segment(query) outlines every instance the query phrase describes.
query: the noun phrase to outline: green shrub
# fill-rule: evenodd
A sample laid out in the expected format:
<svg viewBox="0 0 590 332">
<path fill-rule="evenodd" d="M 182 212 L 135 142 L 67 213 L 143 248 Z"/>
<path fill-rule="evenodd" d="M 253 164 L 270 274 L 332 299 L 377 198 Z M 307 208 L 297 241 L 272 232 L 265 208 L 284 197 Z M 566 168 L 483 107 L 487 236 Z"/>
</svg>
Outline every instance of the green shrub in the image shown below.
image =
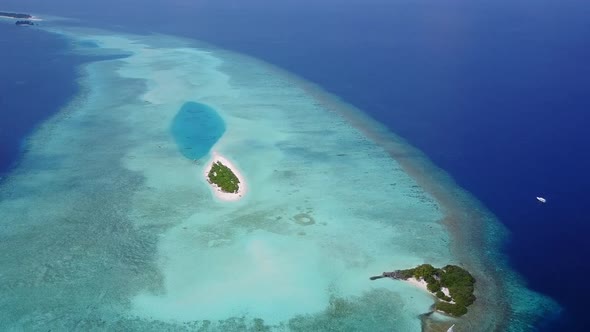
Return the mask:
<svg viewBox="0 0 590 332">
<path fill-rule="evenodd" d="M 473 296 L 475 280 L 471 274 L 462 268 L 454 265 L 447 265 L 442 269 L 442 273 L 440 275 L 440 282 L 443 287 L 448 287 L 451 298 L 458 304 L 464 306 L 469 306 L 476 300 L 474 294 Z"/>
<path fill-rule="evenodd" d="M 461 304 L 467 306 L 471 305 L 475 300 L 476 299 L 473 293 L 474 290 L 473 287 L 465 286 L 455 286 L 449 288 L 449 292 L 451 296 L 455 301 L 456 302 Z"/>
<path fill-rule="evenodd" d="M 239 189 L 239 184 L 240 182 L 236 175 L 226 166 L 218 161 L 213 164 L 211 169 L 208 174 L 209 181 L 214 184 L 220 187 L 222 191 L 229 193 L 236 193 Z"/>
<path fill-rule="evenodd" d="M 442 269 L 443 273 L 441 273 L 440 278 L 441 284 L 445 287 L 462 285 L 467 286 L 471 286 L 475 283 L 475 279 L 465 270 L 460 267 L 453 265 L 447 265 Z"/>
<path fill-rule="evenodd" d="M 427 287 L 427 288 L 430 292 L 434 293 L 438 291 L 440 291 L 441 288 L 439 283 L 435 281 L 433 282 L 428 282 Z"/>
<path fill-rule="evenodd" d="M 459 316 L 464 315 L 467 311 L 467 306 L 471 305 L 476 299 L 474 292 L 475 279 L 471 274 L 461 267 L 453 265 L 448 265 L 441 269 L 437 269 L 429 264 L 423 264 L 413 269 L 403 270 L 398 271 L 406 279 L 413 277 L 419 280 L 421 278 L 427 282 L 427 287 L 429 291 L 435 294 L 437 298 L 444 300 L 436 302 L 436 309 L 454 316 Z M 446 296 L 441 290 L 442 286 L 448 288 L 450 296 Z M 452 301 L 456 303 L 447 303 Z"/>
<path fill-rule="evenodd" d="M 413 277 L 414 275 L 414 269 L 408 269 L 406 270 L 399 270 L 398 272 L 402 277 L 403 279 L 407 279 Z"/>
<path fill-rule="evenodd" d="M 431 277 L 435 275 L 437 271 L 432 265 L 428 264 L 422 264 L 414 269 L 414 277 L 416 277 L 416 279 L 424 278 L 426 280 L 427 277 Z"/>
</svg>

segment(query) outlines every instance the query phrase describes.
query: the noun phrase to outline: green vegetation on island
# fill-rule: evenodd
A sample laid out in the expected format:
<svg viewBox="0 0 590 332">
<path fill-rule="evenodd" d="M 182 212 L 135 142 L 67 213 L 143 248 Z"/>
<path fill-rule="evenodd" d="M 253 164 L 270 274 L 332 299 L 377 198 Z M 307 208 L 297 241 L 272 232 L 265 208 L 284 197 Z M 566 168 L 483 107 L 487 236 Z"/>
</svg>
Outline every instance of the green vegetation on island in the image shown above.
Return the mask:
<svg viewBox="0 0 590 332">
<path fill-rule="evenodd" d="M 5 12 L 0 12 L 0 17 L 7 17 L 21 19 L 28 19 L 32 18 L 32 15 L 28 14 L 17 13 Z"/>
<path fill-rule="evenodd" d="M 467 307 L 475 301 L 474 288 L 475 280 L 471 274 L 461 267 L 453 265 L 448 265 L 440 269 L 435 268 L 429 264 L 424 264 L 412 269 L 398 271 L 407 279 L 413 277 L 418 280 L 422 279 L 427 282 L 427 287 L 430 292 L 435 294 L 439 300 L 435 305 L 436 310 L 444 312 L 454 316 L 460 316 L 467 313 Z M 448 289 L 448 296 L 441 290 L 443 287 Z"/>
<path fill-rule="evenodd" d="M 398 270 L 391 272 L 385 272 L 380 276 L 371 277 L 371 280 L 388 277 L 389 278 L 404 280 L 411 278 L 418 280 L 424 280 L 427 284 L 427 289 L 439 299 L 435 304 L 435 309 L 453 316 L 461 316 L 467 313 L 467 307 L 475 301 L 474 288 L 475 280 L 471 274 L 461 267 L 453 265 L 448 265 L 440 269 L 436 268 L 429 264 L 424 264 L 412 269 Z M 444 293 L 443 288 L 448 289 L 448 296 Z"/>
<path fill-rule="evenodd" d="M 237 193 L 239 189 L 239 184 L 240 182 L 236 175 L 232 172 L 230 168 L 224 165 L 220 161 L 216 161 L 218 162 L 213 163 L 212 167 L 208 174 L 208 181 L 213 184 L 217 185 L 223 192 L 230 193 Z"/>
</svg>

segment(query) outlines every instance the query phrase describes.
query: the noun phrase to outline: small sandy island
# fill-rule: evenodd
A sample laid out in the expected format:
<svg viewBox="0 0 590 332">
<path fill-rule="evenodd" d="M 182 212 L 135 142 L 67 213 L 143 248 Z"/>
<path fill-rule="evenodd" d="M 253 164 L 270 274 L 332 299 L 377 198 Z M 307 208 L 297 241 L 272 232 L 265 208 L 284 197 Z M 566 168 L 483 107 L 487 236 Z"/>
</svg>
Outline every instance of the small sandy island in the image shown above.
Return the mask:
<svg viewBox="0 0 590 332">
<path fill-rule="evenodd" d="M 235 201 L 240 200 L 244 196 L 247 191 L 247 187 L 246 182 L 244 177 L 238 168 L 226 158 L 216 152 L 212 152 L 212 159 L 207 162 L 207 165 L 204 170 L 204 175 L 212 190 L 217 198 L 223 201 Z M 218 162 L 230 169 L 232 173 L 236 176 L 239 181 L 238 188 L 236 192 L 230 192 L 224 191 L 221 187 L 214 183 L 210 179 L 209 174 L 214 165 L 218 163 Z"/>
<path fill-rule="evenodd" d="M 429 264 L 423 264 L 411 269 L 397 270 L 390 272 L 383 272 L 381 275 L 370 277 L 370 281 L 385 278 L 390 278 L 396 280 L 401 280 L 426 291 L 433 295 L 436 299 L 434 309 L 439 312 L 452 316 L 458 317 L 467 313 L 467 307 L 471 305 L 476 299 L 474 293 L 475 279 L 467 270 L 455 265 L 447 265 L 442 268 L 435 268 Z"/>
</svg>

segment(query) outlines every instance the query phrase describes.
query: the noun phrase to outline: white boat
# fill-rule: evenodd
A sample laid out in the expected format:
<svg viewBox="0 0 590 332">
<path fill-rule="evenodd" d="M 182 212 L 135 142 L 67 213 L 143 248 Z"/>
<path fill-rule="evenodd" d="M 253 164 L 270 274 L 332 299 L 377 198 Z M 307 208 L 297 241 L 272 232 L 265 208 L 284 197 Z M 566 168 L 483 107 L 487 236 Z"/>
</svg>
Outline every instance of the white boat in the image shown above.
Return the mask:
<svg viewBox="0 0 590 332">
<path fill-rule="evenodd" d="M 449 332 L 453 332 L 453 327 L 456 325 L 454 324 L 446 331 Z"/>
<path fill-rule="evenodd" d="M 542 203 L 546 203 L 546 199 L 542 197 L 536 197 L 536 199 Z"/>
</svg>

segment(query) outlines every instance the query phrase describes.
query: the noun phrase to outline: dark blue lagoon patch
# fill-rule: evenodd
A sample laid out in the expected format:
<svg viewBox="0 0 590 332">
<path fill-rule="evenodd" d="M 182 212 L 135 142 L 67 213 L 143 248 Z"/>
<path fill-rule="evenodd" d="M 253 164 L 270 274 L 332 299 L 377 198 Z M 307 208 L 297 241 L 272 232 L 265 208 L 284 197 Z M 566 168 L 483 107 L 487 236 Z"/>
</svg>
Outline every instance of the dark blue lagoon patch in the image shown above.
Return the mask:
<svg viewBox="0 0 590 332">
<path fill-rule="evenodd" d="M 107 55 L 90 52 L 83 54 L 73 51 L 74 42 L 62 36 L 39 29 L 20 29 L 14 26 L 14 21 L 4 25 L 0 20 L 0 97 L 0 179 L 6 176 L 17 165 L 26 149 L 26 140 L 42 123 L 64 108 L 80 91 L 78 80 L 81 66 L 91 62 L 118 59 L 127 55 L 111 53 Z"/>
<path fill-rule="evenodd" d="M 171 130 L 179 149 L 184 156 L 192 160 L 198 159 L 208 154 L 212 147 L 225 132 L 225 124 L 223 120 L 215 110 L 207 105 L 195 102 L 186 102 L 181 108 L 172 123 Z"/>
</svg>

